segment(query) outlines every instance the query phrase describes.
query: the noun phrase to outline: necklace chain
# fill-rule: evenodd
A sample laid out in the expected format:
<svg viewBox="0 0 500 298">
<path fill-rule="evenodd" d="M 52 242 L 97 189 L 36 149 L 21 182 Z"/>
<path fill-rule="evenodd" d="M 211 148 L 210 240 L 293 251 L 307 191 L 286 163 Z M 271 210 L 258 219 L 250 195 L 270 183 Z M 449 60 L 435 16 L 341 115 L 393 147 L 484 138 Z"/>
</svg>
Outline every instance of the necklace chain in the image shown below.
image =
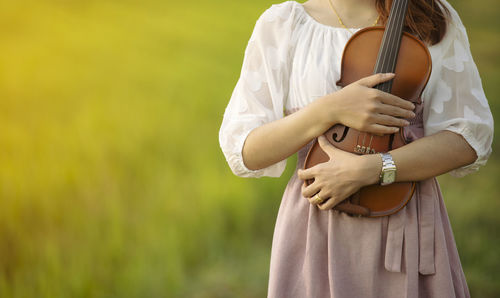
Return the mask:
<svg viewBox="0 0 500 298">
<path fill-rule="evenodd" d="M 338 21 L 342 27 L 346 29 L 350 32 L 353 33 L 343 22 L 340 17 L 333 5 L 332 0 L 328 0 L 330 6 L 337 17 Z M 372 25 L 373 26 L 374 26 L 379 22 L 380 16 L 379 14 L 376 19 Z"/>
</svg>

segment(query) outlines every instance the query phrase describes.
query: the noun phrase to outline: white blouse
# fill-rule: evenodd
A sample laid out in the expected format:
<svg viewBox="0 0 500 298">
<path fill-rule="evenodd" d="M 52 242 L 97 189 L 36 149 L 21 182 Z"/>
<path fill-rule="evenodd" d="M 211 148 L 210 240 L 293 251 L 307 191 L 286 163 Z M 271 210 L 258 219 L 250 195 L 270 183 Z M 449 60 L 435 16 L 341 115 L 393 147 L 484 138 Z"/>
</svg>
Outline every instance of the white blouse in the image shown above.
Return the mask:
<svg viewBox="0 0 500 298">
<path fill-rule="evenodd" d="M 247 168 L 242 160 L 242 149 L 246 138 L 252 130 L 266 123 L 279 119 L 292 112 L 304 107 L 316 99 L 340 89 L 335 83 L 339 79 L 342 53 L 346 43 L 356 29 L 349 30 L 342 28 L 332 27 L 319 23 L 308 14 L 300 3 L 293 1 L 288 1 L 277 5 L 273 5 L 263 13 L 256 23 L 254 30 L 246 49 L 241 74 L 225 112 L 219 135 L 219 142 L 228 163 L 234 174 L 244 177 L 280 176 L 286 165 L 286 159 L 264 169 L 254 171 Z M 462 135 L 476 152 L 477 159 L 473 164 L 451 171 L 454 176 L 463 176 L 478 169 L 481 165 L 485 164 L 490 154 L 493 135 L 493 119 L 482 86 L 480 77 L 471 55 L 466 31 L 456 11 L 447 2 L 442 1 L 451 12 L 451 18 L 446 34 L 441 42 L 429 48 L 432 58 L 433 68 L 431 76 L 422 96 L 424 107 L 423 123 L 426 137 L 446 129 Z"/>
</svg>

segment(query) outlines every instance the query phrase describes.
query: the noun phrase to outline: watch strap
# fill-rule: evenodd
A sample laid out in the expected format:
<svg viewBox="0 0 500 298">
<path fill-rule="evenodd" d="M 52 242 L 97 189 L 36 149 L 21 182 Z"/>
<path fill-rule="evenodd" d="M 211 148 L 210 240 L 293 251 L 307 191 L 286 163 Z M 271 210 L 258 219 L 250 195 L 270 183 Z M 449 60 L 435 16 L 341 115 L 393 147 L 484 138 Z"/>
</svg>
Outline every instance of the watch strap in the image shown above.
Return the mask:
<svg viewBox="0 0 500 298">
<path fill-rule="evenodd" d="M 396 166 L 393 159 L 391 154 L 389 153 L 380 153 L 380 154 L 382 158 L 382 167 L 380 175 L 380 184 L 383 185 L 387 185 L 393 183 L 395 179 Z M 389 173 L 393 173 L 392 177 L 393 177 L 392 181 L 387 181 L 386 176 Z"/>
</svg>

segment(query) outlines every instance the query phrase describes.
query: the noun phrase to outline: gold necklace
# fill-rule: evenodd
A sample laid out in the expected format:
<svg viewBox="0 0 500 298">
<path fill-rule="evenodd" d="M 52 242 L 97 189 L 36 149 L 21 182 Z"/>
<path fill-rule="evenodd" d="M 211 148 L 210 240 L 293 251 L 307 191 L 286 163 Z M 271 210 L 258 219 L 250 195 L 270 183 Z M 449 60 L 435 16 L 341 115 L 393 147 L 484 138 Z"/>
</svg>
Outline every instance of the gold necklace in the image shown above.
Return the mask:
<svg viewBox="0 0 500 298">
<path fill-rule="evenodd" d="M 353 33 L 342 21 L 339 15 L 334 7 L 332 3 L 332 0 L 328 0 L 330 6 L 337 17 L 338 21 L 342 27 L 346 29 L 351 33 Z M 380 18 L 380 15 L 378 15 L 376 19 L 372 25 L 373 26 L 375 26 L 378 22 Z"/>
</svg>

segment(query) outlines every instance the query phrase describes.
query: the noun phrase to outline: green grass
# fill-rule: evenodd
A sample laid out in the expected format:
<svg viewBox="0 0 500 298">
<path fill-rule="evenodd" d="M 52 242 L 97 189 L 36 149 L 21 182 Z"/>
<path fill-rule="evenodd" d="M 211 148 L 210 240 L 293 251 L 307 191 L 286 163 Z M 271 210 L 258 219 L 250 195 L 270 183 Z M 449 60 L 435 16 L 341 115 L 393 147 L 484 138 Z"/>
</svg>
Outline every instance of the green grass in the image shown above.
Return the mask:
<svg viewBox="0 0 500 298">
<path fill-rule="evenodd" d="M 0 11 L 0 257 L 0 297 L 265 297 L 272 233 L 280 198 L 295 161 L 290 161 L 286 174 L 280 179 L 240 179 L 231 174 L 218 147 L 218 130 L 224 110 L 239 73 L 244 49 L 258 15 L 273 3 L 264 1 L 243 2 L 217 1 L 178 2 L 117 0 L 113 1 L 24 0 L 2 3 Z M 474 297 L 497 297 L 500 293 L 500 260 L 497 252 L 500 240 L 495 232 L 500 226 L 496 211 L 499 204 L 493 193 L 499 174 L 500 156 L 494 151 L 491 161 L 481 172 L 462 179 L 442 178 L 443 187 L 463 265 Z M 498 6 L 494 0 L 474 4 L 469 1 L 454 1 L 469 30 L 472 47 L 494 113 L 498 115 L 499 76 Z M 497 141 L 493 148 L 500 149 Z"/>
</svg>

